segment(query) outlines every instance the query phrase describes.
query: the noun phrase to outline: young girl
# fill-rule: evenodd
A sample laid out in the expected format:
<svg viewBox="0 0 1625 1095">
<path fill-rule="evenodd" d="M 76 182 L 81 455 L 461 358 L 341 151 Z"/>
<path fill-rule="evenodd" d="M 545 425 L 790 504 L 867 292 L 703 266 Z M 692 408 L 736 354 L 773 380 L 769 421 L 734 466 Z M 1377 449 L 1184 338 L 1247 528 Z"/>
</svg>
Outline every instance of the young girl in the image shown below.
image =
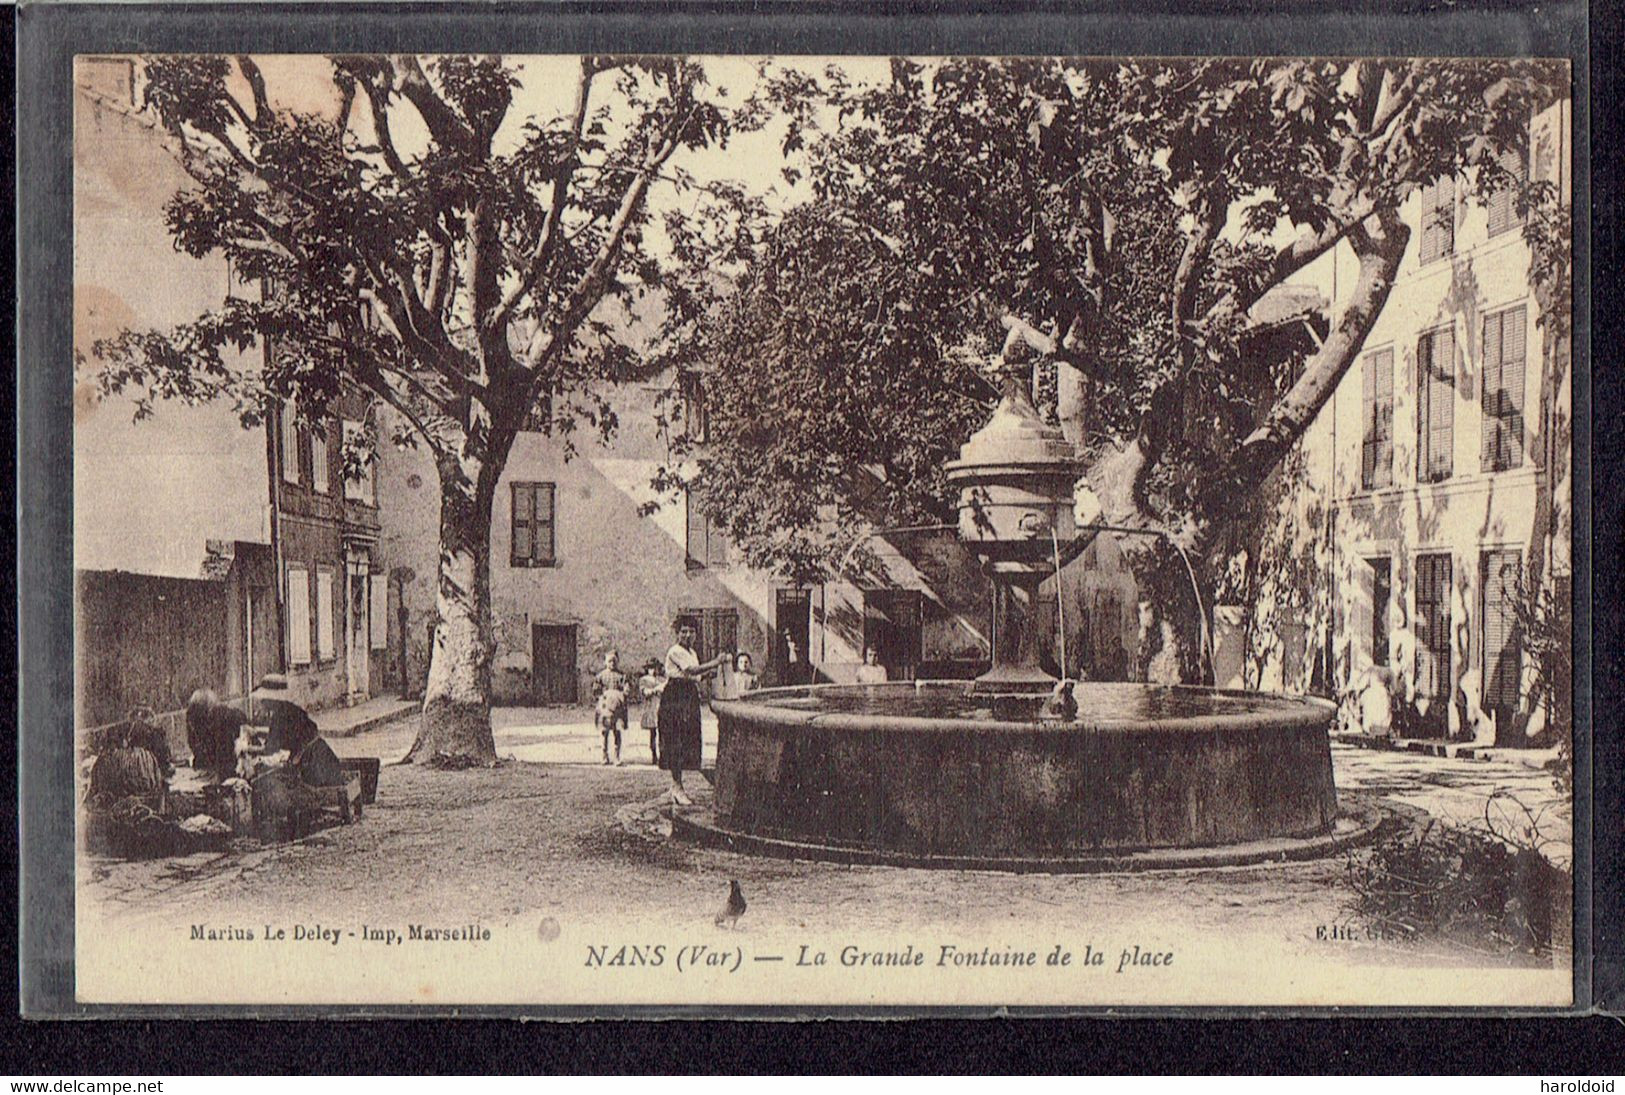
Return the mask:
<svg viewBox="0 0 1625 1095">
<path fill-rule="evenodd" d="M 658 659 L 650 659 L 643 667 L 639 683 L 639 689 L 642 699 L 640 725 L 648 734 L 651 763 L 657 767 L 660 763 L 658 736 L 658 712 L 660 695 L 665 683 L 662 673 L 662 662 Z"/>
<path fill-rule="evenodd" d="M 622 735 L 627 725 L 627 677 L 619 671 L 618 651 L 606 652 L 604 668 L 594 679 L 593 690 L 596 697 L 595 717 L 603 739 L 603 764 L 611 765 L 610 742 L 612 733 L 614 740 L 614 765 L 621 766 Z"/>
<path fill-rule="evenodd" d="M 752 659 L 750 653 L 740 652 L 736 657 L 734 680 L 737 694 L 742 694 L 757 688 L 758 678 L 754 672 Z"/>
<path fill-rule="evenodd" d="M 658 714 L 658 727 L 660 766 L 670 773 L 670 794 L 673 805 L 686 806 L 693 804 L 683 787 L 682 774 L 684 770 L 698 770 L 701 765 L 701 704 L 698 681 L 713 672 L 730 654 L 726 651 L 702 664 L 693 648 L 698 634 L 698 622 L 691 616 L 681 616 L 674 622 L 676 642 L 668 649 L 664 664 L 666 683 L 661 695 Z"/>
</svg>

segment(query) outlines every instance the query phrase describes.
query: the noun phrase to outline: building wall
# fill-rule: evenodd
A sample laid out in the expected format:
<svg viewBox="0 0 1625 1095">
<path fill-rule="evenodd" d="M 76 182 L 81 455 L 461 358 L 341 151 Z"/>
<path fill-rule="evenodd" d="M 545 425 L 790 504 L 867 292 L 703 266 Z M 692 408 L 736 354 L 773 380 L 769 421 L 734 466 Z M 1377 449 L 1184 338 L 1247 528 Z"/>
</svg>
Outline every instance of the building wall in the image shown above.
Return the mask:
<svg viewBox="0 0 1625 1095">
<path fill-rule="evenodd" d="M 367 396 L 350 391 L 335 401 L 320 438 L 302 426 L 289 427 L 286 409 L 272 418 L 272 453 L 276 472 L 278 549 L 281 561 L 281 592 L 285 613 L 291 596 L 289 582 L 303 567 L 309 606 L 308 644 L 297 651 L 291 634 L 286 638 L 287 673 L 295 698 L 307 708 L 358 702 L 372 695 L 386 667 L 374 664 L 371 640 L 372 584 L 387 582 L 387 569 L 378 550 L 380 494 L 370 489 L 348 490 L 344 476 L 343 423 L 349 421 L 370 429 L 373 415 Z M 326 606 L 332 638 L 330 655 L 322 656 L 318 618 L 321 614 L 319 574 L 331 576 L 331 602 Z M 314 463 L 320 460 L 324 470 L 320 477 Z M 309 659 L 299 659 L 308 647 Z"/>
<path fill-rule="evenodd" d="M 532 701 L 532 625 L 573 625 L 576 629 L 576 673 L 580 698 L 590 696 L 589 683 L 609 649 L 619 650 L 624 669 L 663 655 L 672 642 L 671 622 L 681 609 L 733 609 L 738 615 L 738 642 L 761 666 L 767 659 L 775 586 L 769 578 L 739 566 L 693 569 L 686 562 L 686 515 L 681 503 L 666 505 L 650 516 L 640 516 L 639 505 L 655 498 L 650 486 L 662 446 L 648 423 L 651 392 L 628 388 L 615 398 L 624 429 L 613 447 L 584 442 L 580 455 L 566 461 L 559 442 L 539 433 L 523 433 L 516 442 L 498 490 L 493 514 L 491 580 L 497 644 L 494 690 L 498 703 L 524 704 Z M 396 686 L 403 637 L 409 690 L 420 694 L 428 672 L 429 635 L 436 618 L 439 489 L 435 469 L 427 451 L 390 449 L 380 462 L 379 492 L 387 500 L 380 548 L 391 562 L 388 679 Z M 554 483 L 555 564 L 519 568 L 511 564 L 514 483 Z"/>
<path fill-rule="evenodd" d="M 193 579 L 212 576 L 212 543 L 250 545 L 270 554 L 274 542 L 282 564 L 256 579 L 260 607 L 252 609 L 236 594 L 227 599 L 225 631 L 186 629 L 186 616 L 170 618 L 163 640 L 184 648 L 227 641 L 232 670 L 218 692 L 241 695 L 243 674 L 282 669 L 288 562 L 334 573 L 334 656 L 287 668 L 297 699 L 311 708 L 365 698 L 386 669 L 350 656 L 353 637 L 368 631 L 372 571 L 381 583 L 385 568 L 376 553 L 377 505 L 345 497 L 338 417 L 367 420 L 367 400 L 347 394 L 335 409 L 326 444 L 327 491 L 314 491 L 309 473 L 292 483 L 282 477 L 280 422 L 246 431 L 228 406 L 155 401 L 150 418 L 137 422 L 133 398 L 96 398 L 94 342 L 125 329 L 167 329 L 220 307 L 228 296 L 258 294 L 261 288 L 237 282 L 223 257 L 194 258 L 177 252 L 163 218 L 166 202 L 189 182 L 168 136 L 136 108 L 131 61 L 87 56 L 76 61 L 74 160 L 75 242 L 75 349 L 84 360 L 75 384 L 75 563 L 80 569 Z M 264 614 L 259 635 L 277 637 L 276 645 L 257 644 L 250 667 L 248 616 Z M 264 360 L 261 347 L 226 356 L 232 364 L 252 369 Z M 81 645 L 104 633 L 81 632 Z M 317 649 L 314 619 L 310 647 Z"/>
<path fill-rule="evenodd" d="M 1393 290 L 1359 357 L 1302 443 L 1310 483 L 1302 502 L 1330 506 L 1334 643 L 1340 687 L 1362 690 L 1377 669 L 1403 700 L 1417 702 L 1417 556 L 1443 553 L 1452 559 L 1449 597 L 1450 701 L 1437 728 L 1454 736 L 1494 740 L 1493 719 L 1482 710 L 1483 668 L 1482 556 L 1489 551 L 1516 550 L 1526 572 L 1537 568 L 1547 576 L 1567 570 L 1569 523 L 1567 346 L 1547 355 L 1536 300 L 1529 283 L 1529 252 L 1520 228 L 1489 236 L 1487 212 L 1458 180 L 1454 211 L 1454 254 L 1423 265 L 1419 259 L 1422 224 L 1420 196 L 1413 195 L 1402 212 L 1413 236 Z M 1481 460 L 1484 319 L 1514 305 L 1525 308 L 1522 462 L 1511 470 L 1484 470 Z M 1451 473 L 1441 482 L 1419 481 L 1417 354 L 1422 334 L 1440 329 L 1454 332 Z M 1393 485 L 1368 490 L 1362 483 L 1363 373 L 1369 355 L 1387 349 L 1393 352 Z M 1567 188 L 1569 112 L 1565 102 L 1535 119 L 1532 171 Z M 1345 247 L 1304 274 L 1324 287 L 1340 314 L 1355 279 L 1355 259 Z M 1391 558 L 1392 594 L 1387 605 L 1374 604 L 1371 559 Z M 1373 664 L 1374 614 L 1384 613 L 1390 625 L 1387 665 Z M 1555 372 L 1557 399 L 1543 409 L 1542 379 Z M 1529 733 L 1541 730 L 1538 712 Z"/>
<path fill-rule="evenodd" d="M 83 733 L 120 721 L 136 706 L 151 706 L 169 732 L 174 755 L 187 753 L 181 713 L 187 698 L 198 689 L 210 689 L 228 703 L 243 705 L 252 682 L 279 664 L 271 555 L 264 545 L 214 545 L 216 566 L 208 577 L 186 579 L 118 571 L 76 570 L 76 668 L 75 723 Z"/>
<path fill-rule="evenodd" d="M 611 446 L 580 440 L 578 456 L 566 461 L 559 441 L 539 433 L 520 434 L 497 491 L 492 533 L 491 580 L 497 644 L 494 693 L 499 703 L 532 703 L 534 626 L 575 627 L 577 694 L 584 699 L 608 649 L 618 649 L 624 669 L 661 656 L 670 643 L 672 618 L 682 610 L 732 610 L 737 616 L 737 644 L 773 684 L 782 647 L 776 624 L 779 592 L 793 587 L 731 559 L 727 565 L 696 567 L 689 562 L 687 511 L 682 500 L 657 499 L 649 485 L 667 450 L 655 422 L 656 387 L 625 386 L 607 393 L 622 426 Z M 970 677 L 986 669 L 991 590 L 974 557 L 950 535 L 881 538 L 869 543 L 877 572 L 809 588 L 809 657 L 820 681 L 849 682 L 864 658 L 866 591 L 918 591 L 922 603 L 919 672 Z M 379 552 L 389 560 L 388 649 L 381 672 L 388 688 L 400 688 L 403 642 L 407 692 L 420 694 L 426 679 L 435 605 L 439 499 L 434 462 L 422 447 L 382 451 L 378 491 L 385 500 Z M 1116 544 L 1104 537 L 1069 567 L 1063 579 L 1069 662 L 1075 668 L 1087 648 L 1094 671 L 1103 677 L 1126 674 L 1137 640 L 1136 589 Z M 512 566 L 513 489 L 515 483 L 554 484 L 555 558 L 553 566 Z M 1054 582 L 1044 589 L 1044 612 L 1053 620 Z M 640 508 L 661 501 L 650 515 Z M 1051 655 L 1059 666 L 1059 643 Z"/>
<path fill-rule="evenodd" d="M 151 418 L 136 423 L 134 400 L 118 396 L 100 402 L 95 397 L 93 343 L 126 328 L 166 328 L 218 307 L 230 292 L 241 292 L 223 258 L 195 260 L 176 251 L 163 222 L 163 204 L 187 179 L 158 132 L 132 112 L 128 62 L 80 59 L 76 71 L 74 150 L 75 270 L 74 282 L 75 350 L 87 360 L 76 378 L 74 412 L 75 561 L 77 567 L 198 578 L 209 539 L 270 543 L 266 455 L 262 433 L 245 431 L 227 408 L 158 401 Z"/>
</svg>

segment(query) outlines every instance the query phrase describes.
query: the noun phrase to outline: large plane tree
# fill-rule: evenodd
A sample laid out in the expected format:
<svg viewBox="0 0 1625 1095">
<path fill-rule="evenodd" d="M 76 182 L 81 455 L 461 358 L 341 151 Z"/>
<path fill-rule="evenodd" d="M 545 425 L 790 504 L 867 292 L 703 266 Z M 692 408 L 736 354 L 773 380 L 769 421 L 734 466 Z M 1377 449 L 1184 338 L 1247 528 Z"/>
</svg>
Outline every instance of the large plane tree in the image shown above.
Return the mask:
<svg viewBox="0 0 1625 1095">
<path fill-rule="evenodd" d="M 164 210 L 177 248 L 196 256 L 224 254 L 238 277 L 261 286 L 172 331 L 130 330 L 94 346 L 104 391 L 133 393 L 145 410 L 155 398 L 232 401 L 247 427 L 257 426 L 285 400 L 313 424 L 346 386 L 364 389 L 408 423 L 398 439 L 432 453 L 440 488 L 438 626 L 414 758 L 452 764 L 494 762 L 489 698 L 494 647 L 489 568 L 493 500 L 511 445 L 529 416 L 567 426 L 585 414 L 607 429 L 613 418 L 589 393 L 630 366 L 632 355 L 603 309 L 659 286 L 672 267 L 671 247 L 652 243 L 651 189 L 661 184 L 701 191 L 680 165 L 680 150 L 724 145 L 735 123 L 720 89 L 708 88 L 702 66 L 685 58 L 581 58 L 546 95 L 560 110 L 520 110 L 525 99 L 516 66 L 494 57 L 333 56 L 315 76 L 308 66 L 298 74 L 297 101 L 310 103 L 315 81 L 326 81 L 335 110 L 308 112 L 279 108 L 272 65 L 244 57 L 151 57 L 144 62 L 145 104 L 173 143 L 192 182 Z M 683 208 L 716 212 L 712 242 L 724 235 L 733 190 L 712 187 L 722 205 L 686 200 Z M 226 351 L 270 346 L 260 365 Z"/>
<path fill-rule="evenodd" d="M 892 63 L 889 80 L 856 82 L 835 65 L 818 75 L 791 68 L 774 81 L 775 100 L 788 116 L 785 174 L 810 185 L 813 197 L 778 221 L 739 284 L 719 293 L 717 319 L 693 348 L 710 392 L 709 442 L 669 476 L 697 490 L 756 563 L 812 575 L 842 557 L 857 528 L 947 518 L 955 502 L 940 470 L 993 404 L 986 363 L 1015 356 L 1054 365 L 1045 399 L 1076 444 L 1103 523 L 1163 532 L 1192 558 L 1204 584 L 1274 471 L 1348 372 L 1390 294 L 1410 237 L 1400 206 L 1440 177 L 1476 179 L 1480 197 L 1514 185 L 1526 212 L 1553 197 L 1506 168 L 1527 153 L 1531 116 L 1563 92 L 1562 72 L 1533 63 L 1472 60 L 957 60 Z M 1261 336 L 1255 304 L 1339 246 L 1353 253 L 1355 275 L 1339 316 L 1289 353 Z M 1162 628 L 1187 678 L 1201 674 L 1185 567 L 1149 538 L 1124 540 L 1168 625 Z M 1562 217 L 1527 217 L 1560 228 L 1537 243 L 1536 270 L 1555 265 Z"/>
</svg>

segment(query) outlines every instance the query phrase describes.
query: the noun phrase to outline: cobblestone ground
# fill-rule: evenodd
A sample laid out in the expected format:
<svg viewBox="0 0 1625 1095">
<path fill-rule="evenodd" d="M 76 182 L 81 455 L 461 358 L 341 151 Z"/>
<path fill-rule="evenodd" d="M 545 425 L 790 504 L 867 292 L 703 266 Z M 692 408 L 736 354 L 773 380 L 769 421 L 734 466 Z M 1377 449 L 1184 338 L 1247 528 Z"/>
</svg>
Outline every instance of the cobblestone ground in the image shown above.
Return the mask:
<svg viewBox="0 0 1625 1095">
<path fill-rule="evenodd" d="M 586 709 L 497 711 L 497 753 L 517 761 L 492 770 L 441 772 L 393 764 L 410 746 L 415 727 L 409 718 L 333 743 L 340 754 L 384 759 L 377 800 L 359 824 L 329 829 L 294 844 L 140 863 L 87 858 L 81 865 L 90 900 L 138 919 L 309 917 L 318 906 L 326 916 L 384 920 L 398 916 L 456 921 L 476 898 L 482 917 L 523 916 L 554 908 L 611 925 L 631 917 L 685 924 L 707 923 L 729 877 L 741 878 L 752 897 L 753 929 L 760 932 L 980 926 L 1008 919 L 1086 932 L 1102 924 L 1172 933 L 1262 932 L 1308 950 L 1323 927 L 1355 921 L 1343 859 L 1259 867 L 1082 876 L 1027 875 L 846 866 L 750 858 L 672 843 L 651 826 L 627 825 L 665 786 L 665 776 L 649 764 L 647 734 L 633 727 L 623 746 L 624 767 L 606 766 Z M 1338 787 L 1396 799 L 1453 824 L 1483 827 L 1487 802 L 1509 823 L 1532 816 L 1554 859 L 1568 855 L 1570 814 L 1545 772 L 1515 763 L 1470 761 L 1371 751 L 1339 745 L 1332 750 Z M 1429 943 L 1428 961 L 1472 965 L 1484 962 L 1484 949 L 1442 940 Z M 1417 949 L 1362 942 L 1352 944 L 1362 962 L 1399 964 L 1417 961 Z M 1550 959 L 1499 953 L 1496 962 L 1545 965 Z M 715 748 L 715 725 L 706 719 L 707 764 Z M 710 791 L 697 775 L 689 786 L 703 804 Z"/>
</svg>

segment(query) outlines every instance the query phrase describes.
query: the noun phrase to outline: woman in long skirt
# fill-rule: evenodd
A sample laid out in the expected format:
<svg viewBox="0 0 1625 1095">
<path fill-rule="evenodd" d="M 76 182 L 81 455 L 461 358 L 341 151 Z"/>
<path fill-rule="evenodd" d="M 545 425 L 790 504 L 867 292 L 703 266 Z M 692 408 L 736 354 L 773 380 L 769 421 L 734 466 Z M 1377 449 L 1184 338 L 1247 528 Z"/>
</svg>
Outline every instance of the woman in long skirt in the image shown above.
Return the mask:
<svg viewBox="0 0 1625 1095">
<path fill-rule="evenodd" d="M 698 770 L 701 766 L 701 704 L 698 681 L 713 672 L 732 653 L 724 652 L 702 664 L 693 648 L 698 634 L 697 620 L 686 616 L 677 618 L 674 627 L 677 641 L 667 651 L 664 668 L 667 680 L 660 697 L 658 720 L 660 766 L 670 773 L 672 802 L 677 805 L 693 805 L 683 786 L 683 770 Z"/>
</svg>

